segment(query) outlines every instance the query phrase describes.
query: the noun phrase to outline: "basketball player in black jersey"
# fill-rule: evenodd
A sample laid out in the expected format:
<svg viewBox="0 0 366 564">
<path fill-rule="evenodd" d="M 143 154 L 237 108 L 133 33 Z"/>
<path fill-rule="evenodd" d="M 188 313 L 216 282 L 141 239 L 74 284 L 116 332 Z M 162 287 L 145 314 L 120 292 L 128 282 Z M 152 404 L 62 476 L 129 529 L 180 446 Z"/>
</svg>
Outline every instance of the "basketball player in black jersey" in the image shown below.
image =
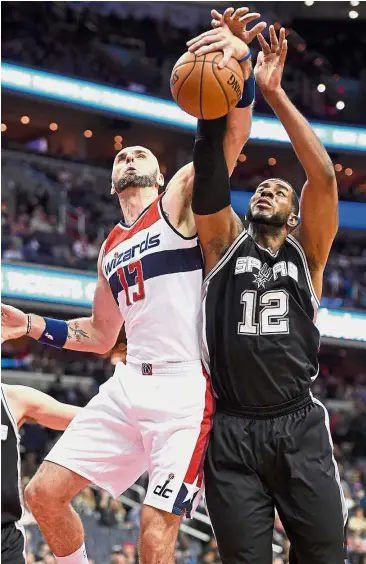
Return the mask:
<svg viewBox="0 0 366 564">
<path fill-rule="evenodd" d="M 270 31 L 271 46 L 259 35 L 261 49 L 254 72 L 259 87 L 286 130 L 307 177 L 300 200 L 301 224 L 298 219 L 299 205 L 294 189 L 285 181 L 275 178 L 264 180 L 258 187 L 250 202 L 247 217 L 250 226 L 246 232 L 230 206 L 229 180 L 222 146 L 225 118 L 212 121 L 199 120 L 194 149 L 195 180 L 192 206 L 205 260 L 203 355 L 217 399 L 217 407 L 205 468 L 207 505 L 224 564 L 270 564 L 272 560 L 272 534 L 276 507 L 291 542 L 291 561 L 300 564 L 344 564 L 343 529 L 346 516 L 338 471 L 334 460 L 327 412 L 320 402 L 311 396 L 310 387 L 318 372 L 319 331 L 314 324 L 321 295 L 323 272 L 338 225 L 337 210 L 337 187 L 332 163 L 326 151 L 308 123 L 291 102 L 281 87 L 281 80 L 287 49 L 284 29 L 278 39 L 272 25 Z"/>
<path fill-rule="evenodd" d="M 23 510 L 22 495 L 20 487 L 20 474 L 19 429 L 26 422 L 35 422 L 55 430 L 64 430 L 76 414 L 80 408 L 59 402 L 47 395 L 30 387 L 1 384 L 1 391 L 1 526 L 1 558 L 2 564 L 22 564 L 26 563 L 25 540 L 24 530 L 18 522 L 21 518 Z"/>
</svg>

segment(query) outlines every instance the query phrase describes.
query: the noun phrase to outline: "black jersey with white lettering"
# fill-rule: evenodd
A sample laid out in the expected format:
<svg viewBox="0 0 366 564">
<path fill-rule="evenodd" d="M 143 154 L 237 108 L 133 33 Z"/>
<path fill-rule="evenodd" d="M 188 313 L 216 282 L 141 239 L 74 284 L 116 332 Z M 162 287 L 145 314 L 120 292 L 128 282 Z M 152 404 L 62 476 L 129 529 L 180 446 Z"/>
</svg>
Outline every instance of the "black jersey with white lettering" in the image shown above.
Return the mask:
<svg viewBox="0 0 366 564">
<path fill-rule="evenodd" d="M 213 389 L 220 403 L 234 409 L 279 406 L 287 402 L 291 402 L 309 393 L 309 389 L 318 372 L 317 352 L 319 347 L 319 332 L 313 321 L 315 317 L 319 303 L 313 288 L 304 250 L 292 236 L 288 236 L 281 248 L 274 254 L 258 245 L 245 230 L 240 234 L 216 266 L 206 278 L 203 287 L 203 360 L 211 376 Z"/>
<path fill-rule="evenodd" d="M 12 415 L 2 387 L 1 388 L 1 522 L 3 526 L 18 521 L 22 515 L 22 507 L 20 495 L 19 484 L 20 477 L 18 464 L 19 458 L 19 437 L 15 419 Z"/>
</svg>

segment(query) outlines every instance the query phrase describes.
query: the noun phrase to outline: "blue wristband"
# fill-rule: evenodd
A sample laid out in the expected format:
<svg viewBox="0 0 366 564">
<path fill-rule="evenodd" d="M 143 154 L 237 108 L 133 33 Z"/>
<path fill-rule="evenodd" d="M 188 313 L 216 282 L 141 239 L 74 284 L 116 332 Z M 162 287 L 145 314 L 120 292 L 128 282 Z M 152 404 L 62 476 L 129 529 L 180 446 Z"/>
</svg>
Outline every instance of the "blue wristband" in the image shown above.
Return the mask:
<svg viewBox="0 0 366 564">
<path fill-rule="evenodd" d="M 38 342 L 52 346 L 61 349 L 64 345 L 67 339 L 68 331 L 68 326 L 66 322 L 67 321 L 63 321 L 45 317 L 46 326 L 44 332 L 38 340 Z"/>
<path fill-rule="evenodd" d="M 248 79 L 244 82 L 244 87 L 242 96 L 236 106 L 238 108 L 244 108 L 250 106 L 250 105 L 253 101 L 255 97 L 255 81 L 253 73 L 252 73 Z"/>
<path fill-rule="evenodd" d="M 251 56 L 251 51 L 249 50 L 247 54 L 248 55 L 246 55 L 241 59 L 237 61 L 240 64 L 244 62 L 250 58 Z"/>
</svg>

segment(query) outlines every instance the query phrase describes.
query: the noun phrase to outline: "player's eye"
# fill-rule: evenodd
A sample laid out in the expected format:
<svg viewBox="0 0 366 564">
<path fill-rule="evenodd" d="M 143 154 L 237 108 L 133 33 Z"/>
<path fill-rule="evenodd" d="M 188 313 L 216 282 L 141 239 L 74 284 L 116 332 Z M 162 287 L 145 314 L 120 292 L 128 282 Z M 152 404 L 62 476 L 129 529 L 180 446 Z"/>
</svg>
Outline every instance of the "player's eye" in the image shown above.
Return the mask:
<svg viewBox="0 0 366 564">
<path fill-rule="evenodd" d="M 285 193 L 283 191 L 279 191 L 278 194 L 282 196 L 285 196 Z"/>
</svg>

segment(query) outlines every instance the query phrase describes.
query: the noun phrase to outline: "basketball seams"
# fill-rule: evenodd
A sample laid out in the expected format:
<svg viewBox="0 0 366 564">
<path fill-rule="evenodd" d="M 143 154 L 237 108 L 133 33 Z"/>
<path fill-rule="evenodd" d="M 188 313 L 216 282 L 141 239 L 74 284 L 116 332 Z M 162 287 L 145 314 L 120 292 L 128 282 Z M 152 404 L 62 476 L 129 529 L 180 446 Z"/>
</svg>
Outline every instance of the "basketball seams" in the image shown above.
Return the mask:
<svg viewBox="0 0 366 564">
<path fill-rule="evenodd" d="M 183 66 L 183 64 L 191 64 L 193 63 L 191 70 L 189 72 L 182 82 L 177 93 L 177 97 L 176 100 L 178 104 L 179 102 L 179 96 L 182 88 L 185 83 L 189 77 L 192 73 L 196 65 L 196 56 L 194 61 L 188 63 L 184 63 L 181 65 L 179 66 Z"/>
<path fill-rule="evenodd" d="M 199 63 L 202 61 L 193 60 L 191 61 L 185 61 L 179 64 L 174 66 L 174 70 L 175 70 L 185 65 L 194 65 L 196 62 Z"/>
<path fill-rule="evenodd" d="M 215 71 L 214 64 L 216 56 L 211 62 L 212 68 L 212 72 L 221 88 L 224 94 L 226 100 L 228 113 L 230 110 L 230 105 L 228 97 L 224 87 L 223 86 L 220 80 Z"/>
<path fill-rule="evenodd" d="M 199 64 L 203 64 L 203 61 L 200 61 L 196 59 L 195 61 L 186 61 L 174 66 L 174 70 L 175 70 L 182 67 L 186 65 L 193 65 L 193 67 L 196 63 Z M 235 74 L 237 78 L 241 81 L 243 80 L 243 76 L 238 73 L 230 67 L 225 67 L 228 69 L 234 74 Z M 208 64 L 210 64 L 218 66 L 218 62 L 217 64 L 214 59 L 213 61 L 207 61 Z"/>
<path fill-rule="evenodd" d="M 218 66 L 222 56 L 218 51 L 214 54 L 203 55 L 199 57 L 187 54 L 182 57 L 183 60 L 175 66 L 172 72 L 172 80 L 175 86 L 171 86 L 171 90 L 173 97 L 180 107 L 190 114 L 200 119 L 214 119 L 215 115 L 224 115 L 229 112 L 235 102 L 232 95 L 232 90 L 238 91 L 238 83 L 241 87 L 243 83 L 243 77 L 239 70 L 235 61 L 230 61 L 228 65 L 222 71 Z M 177 76 L 173 76 L 174 71 L 178 71 Z M 189 69 L 184 69 L 185 65 L 189 65 Z M 234 66 L 236 70 L 230 67 Z M 212 99 L 210 94 L 212 90 Z"/>
</svg>

